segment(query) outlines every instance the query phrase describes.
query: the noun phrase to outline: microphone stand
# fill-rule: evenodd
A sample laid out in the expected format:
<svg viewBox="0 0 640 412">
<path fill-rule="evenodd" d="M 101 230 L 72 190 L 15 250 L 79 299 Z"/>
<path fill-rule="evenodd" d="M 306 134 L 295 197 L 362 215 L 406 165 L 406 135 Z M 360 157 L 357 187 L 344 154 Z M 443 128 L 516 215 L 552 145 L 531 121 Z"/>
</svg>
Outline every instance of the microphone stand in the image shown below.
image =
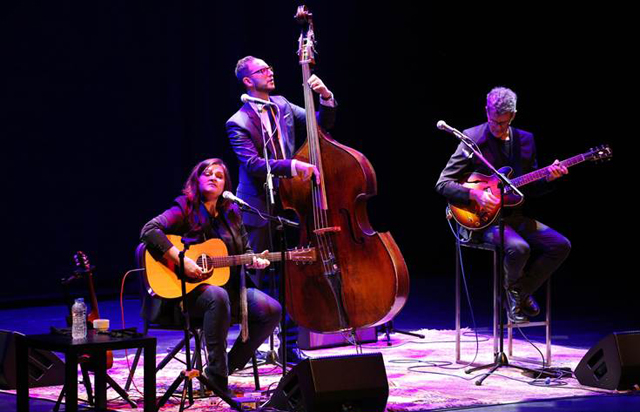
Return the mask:
<svg viewBox="0 0 640 412">
<path fill-rule="evenodd" d="M 267 145 L 268 141 L 272 139 L 274 133 L 277 133 L 277 124 L 275 125 L 276 131 L 272 130 L 270 135 L 266 129 L 262 117 L 263 110 L 265 105 L 257 103 L 256 106 L 260 120 L 263 143 L 263 157 L 265 162 L 266 174 L 265 186 L 266 206 L 266 213 L 261 213 L 255 209 L 253 210 L 242 207 L 243 210 L 249 211 L 260 216 L 263 220 L 268 220 L 267 229 L 269 248 L 272 252 L 274 249 L 272 223 L 278 221 L 282 224 L 278 228 L 281 233 L 280 238 L 282 258 L 282 266 L 280 281 L 280 290 L 278 298 L 282 308 L 282 313 L 280 325 L 280 334 L 282 338 L 280 342 L 282 349 L 282 358 L 278 364 L 278 357 L 275 350 L 275 340 L 273 332 L 270 337 L 270 348 L 265 360 L 269 364 L 273 364 L 282 367 L 283 378 L 286 374 L 287 365 L 286 354 L 286 335 L 287 331 L 286 318 L 286 303 L 284 291 L 285 264 L 284 255 L 286 251 L 286 241 L 282 221 L 287 219 L 277 218 L 273 216 L 273 211 L 275 207 L 275 193 L 272 170 L 269 161 Z M 272 265 L 269 269 L 269 287 L 271 296 L 275 298 L 276 292 L 275 276 L 276 270 Z M 290 226 L 297 226 L 296 223 L 288 221 Z"/>
<path fill-rule="evenodd" d="M 164 405 L 182 383 L 183 387 L 181 398 L 179 411 L 182 412 L 185 408 L 185 403 L 187 396 L 189 400 L 189 406 L 193 405 L 192 383 L 193 379 L 199 380 L 201 384 L 206 386 L 215 394 L 223 400 L 233 409 L 239 411 L 243 410 L 240 404 L 234 400 L 217 385 L 206 377 L 199 369 L 195 368 L 191 360 L 190 345 L 191 332 L 190 321 L 190 316 L 188 312 L 187 301 L 186 282 L 184 273 L 184 256 L 191 243 L 183 241 L 184 246 L 184 250 L 180 251 L 179 256 L 178 274 L 181 281 L 181 296 L 183 323 L 183 328 L 185 347 L 185 363 L 186 367 L 174 381 L 156 405 L 158 410 Z"/>
<path fill-rule="evenodd" d="M 286 262 L 285 257 L 287 249 L 285 226 L 295 228 L 299 228 L 299 223 L 278 216 L 274 216 L 260 211 L 248 205 L 239 204 L 241 210 L 255 214 L 269 222 L 269 226 L 275 222 L 279 223 L 277 230 L 280 234 L 281 273 L 280 283 L 279 298 L 282 303 L 281 329 L 283 338 L 280 343 L 283 349 L 283 359 L 281 359 L 283 376 L 286 375 L 286 370 L 287 366 L 286 359 L 286 313 L 285 286 L 284 281 L 286 274 Z M 269 356 L 267 361 L 276 364 L 275 358 L 269 359 Z M 273 351 L 273 333 L 271 336 L 271 351 Z M 275 281 L 271 276 L 272 287 Z"/>
<path fill-rule="evenodd" d="M 506 294 L 504 274 L 504 261 L 505 257 L 504 248 L 504 218 L 502 208 L 499 214 L 499 224 L 500 244 L 498 250 L 499 255 L 498 286 L 500 291 L 499 298 L 499 348 L 497 353 L 495 353 L 494 362 L 486 365 L 479 366 L 466 370 L 465 373 L 469 374 L 479 370 L 490 368 L 490 370 L 479 378 L 475 383 L 478 386 L 482 385 L 483 381 L 495 372 L 502 367 L 509 367 L 518 369 L 523 371 L 535 373 L 534 370 L 522 366 L 510 364 L 504 350 L 504 315 L 503 310 Z M 504 208 L 505 192 L 506 188 L 509 188 L 524 198 L 524 196 L 521 191 L 502 173 L 493 166 L 482 154 L 473 140 L 456 129 L 447 126 L 441 129 L 453 134 L 457 138 L 470 150 L 469 157 L 475 155 L 500 181 L 499 187 L 500 191 L 500 203 Z M 440 122 L 438 126 L 440 129 Z"/>
<path fill-rule="evenodd" d="M 393 333 L 397 333 L 415 337 L 422 339 L 425 339 L 425 335 L 407 331 L 406 330 L 396 329 L 393 325 L 393 319 L 377 327 L 376 333 L 385 333 L 385 338 L 387 342 L 387 347 L 392 345 L 390 334 Z"/>
</svg>

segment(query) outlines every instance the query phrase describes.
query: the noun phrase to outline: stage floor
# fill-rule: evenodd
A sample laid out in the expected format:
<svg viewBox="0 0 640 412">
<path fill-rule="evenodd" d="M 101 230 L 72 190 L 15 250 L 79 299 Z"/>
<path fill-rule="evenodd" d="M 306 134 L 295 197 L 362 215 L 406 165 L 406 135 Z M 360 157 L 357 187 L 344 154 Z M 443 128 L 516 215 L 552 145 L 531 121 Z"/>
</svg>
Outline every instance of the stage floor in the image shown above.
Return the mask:
<svg viewBox="0 0 640 412">
<path fill-rule="evenodd" d="M 500 373 L 488 378 L 482 386 L 475 385 L 474 381 L 482 372 L 471 375 L 465 374 L 461 366 L 454 363 L 453 324 L 453 301 L 447 302 L 450 291 L 442 285 L 413 280 L 411 299 L 394 322 L 394 327 L 400 330 L 419 330 L 426 335 L 425 340 L 397 333 L 391 334 L 391 345 L 387 346 L 384 334 L 380 334 L 378 342 L 364 345 L 363 353 L 383 352 L 390 390 L 387 411 L 465 410 L 482 411 L 534 411 L 551 409 L 565 411 L 640 411 L 640 396 L 582 387 L 572 378 L 544 380 L 535 380 L 509 368 L 501 369 Z M 614 331 L 633 330 L 635 320 L 607 316 L 573 319 L 568 319 L 560 313 L 557 319 L 553 318 L 553 359 L 552 366 L 574 368 L 586 351 L 603 337 Z M 7 309 L 0 311 L 0 328 L 29 334 L 47 332 L 51 326 L 64 327 L 65 306 L 48 306 Z M 492 343 L 489 337 L 490 306 L 486 305 L 474 305 L 480 338 L 476 345 L 475 334 L 469 328 L 464 338 L 462 359 L 469 362 L 475 357 L 478 344 L 476 364 L 491 363 Z M 112 329 L 121 327 L 120 301 L 115 300 L 100 301 L 101 316 L 111 320 Z M 60 387 L 32 389 L 32 396 L 45 399 L 33 402 L 33 411 L 51 410 L 52 404 L 46 399 L 55 399 Z M 143 328 L 138 316 L 139 301 L 131 296 L 124 300 L 125 326 Z M 158 338 L 158 356 L 160 357 L 181 338 L 180 332 L 155 331 L 151 333 Z M 248 371 L 230 377 L 231 388 L 240 391 L 255 393 L 252 374 Z M 281 376 L 280 368 L 266 365 L 260 368 L 262 389 L 275 387 Z M 538 353 L 533 346 L 516 333 L 515 353 L 533 360 L 539 359 Z M 216 398 L 198 399 L 191 410 L 223 411 L 230 410 Z M 128 373 L 124 353 L 115 353 L 115 368 L 109 372 L 122 385 Z M 176 363 L 165 369 L 158 377 L 158 397 L 182 366 Z M 353 346 L 309 351 L 310 356 L 315 357 L 356 354 Z M 543 328 L 523 329 L 528 338 L 543 351 Z M 15 410 L 15 395 L 0 392 L 0 410 Z M 114 400 L 108 404 L 114 410 L 133 410 L 121 401 Z M 176 399 L 161 410 L 172 411 L 179 407 Z M 230 341 L 237 337 L 237 326 L 230 332 Z M 435 299 L 425 299 L 424 296 L 441 296 Z M 142 379 L 140 371 L 135 377 Z M 139 397 L 132 388 L 134 398 Z M 463 325 L 470 328 L 468 321 Z"/>
</svg>

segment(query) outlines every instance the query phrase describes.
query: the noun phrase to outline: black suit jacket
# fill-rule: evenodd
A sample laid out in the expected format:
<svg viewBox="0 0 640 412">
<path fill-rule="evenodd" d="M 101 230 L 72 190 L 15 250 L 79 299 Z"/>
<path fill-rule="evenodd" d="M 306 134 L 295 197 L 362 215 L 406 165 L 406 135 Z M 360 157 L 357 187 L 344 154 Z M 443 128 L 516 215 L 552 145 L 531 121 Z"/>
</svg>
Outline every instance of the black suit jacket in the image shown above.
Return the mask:
<svg viewBox="0 0 640 412">
<path fill-rule="evenodd" d="M 226 123 L 226 129 L 232 147 L 237 156 L 239 163 L 239 183 L 237 189 L 238 196 L 254 207 L 262 211 L 266 210 L 266 200 L 264 186 L 266 174 L 266 163 L 263 157 L 263 141 L 260 118 L 249 103 L 245 103 Z M 285 159 L 275 160 L 269 144 L 268 146 L 269 164 L 273 173 L 276 177 L 285 178 L 291 177 L 291 160 L 296 150 L 302 143 L 306 137 L 306 113 L 304 109 L 291 103 L 282 96 L 271 96 L 269 100 L 277 105 L 280 116 L 279 121 L 285 153 Z M 321 105 L 317 114 L 318 124 L 325 129 L 331 129 L 335 121 L 335 108 Z M 243 217 L 245 224 L 252 226 L 263 226 L 267 223 L 251 213 L 244 213 Z"/>
<path fill-rule="evenodd" d="M 510 134 L 512 141 L 512 153 L 510 158 L 506 157 L 500 147 L 501 142 L 491 134 L 487 123 L 467 129 L 463 133 L 472 139 L 478 146 L 482 154 L 492 165 L 498 169 L 504 166 L 509 166 L 513 168 L 515 177 L 528 173 L 537 169 L 537 157 L 535 141 L 532 133 L 511 127 Z M 489 169 L 478 159 L 474 156 L 470 158 L 466 154 L 470 151 L 461 142 L 441 173 L 436 185 L 436 191 L 444 196 L 452 203 L 467 205 L 470 201 L 469 195 L 470 189 L 464 187 L 458 182 L 466 175 L 473 172 L 477 172 L 490 175 Z M 546 182 L 542 181 L 528 187 L 526 194 L 542 193 Z"/>
<path fill-rule="evenodd" d="M 187 203 L 185 196 L 178 196 L 171 207 L 145 224 L 141 232 L 140 240 L 145 244 L 150 253 L 161 256 L 173 245 L 165 235 L 169 234 L 178 235 L 193 243 L 201 243 L 209 239 L 218 238 L 217 234 L 211 225 L 211 216 L 201 203 L 193 222 L 189 221 L 186 213 Z M 239 209 L 235 205 L 220 215 L 219 221 L 227 227 L 231 239 L 223 239 L 230 255 L 253 253 L 248 243 L 247 234 L 241 219 Z M 178 299 L 169 300 L 156 297 L 147 296 L 143 303 L 142 316 L 152 322 L 171 324 L 180 324 L 181 317 L 177 303 Z M 230 295 L 232 316 L 237 318 L 239 307 L 239 271 L 244 269 L 236 266 L 231 268 L 231 278 L 224 287 Z"/>
</svg>

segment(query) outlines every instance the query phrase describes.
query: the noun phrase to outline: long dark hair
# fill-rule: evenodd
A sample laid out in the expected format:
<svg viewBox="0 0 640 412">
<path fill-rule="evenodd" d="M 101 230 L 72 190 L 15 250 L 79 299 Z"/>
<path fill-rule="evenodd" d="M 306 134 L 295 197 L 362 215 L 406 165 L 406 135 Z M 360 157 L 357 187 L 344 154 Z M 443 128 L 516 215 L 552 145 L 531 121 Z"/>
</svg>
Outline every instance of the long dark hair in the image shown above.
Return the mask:
<svg viewBox="0 0 640 412">
<path fill-rule="evenodd" d="M 211 158 L 199 162 L 192 170 L 184 185 L 183 192 L 187 199 L 187 208 L 186 212 L 189 220 L 194 228 L 201 226 L 197 218 L 200 205 L 203 200 L 199 185 L 199 179 L 206 169 L 213 165 L 219 165 L 223 170 L 225 181 L 224 190 L 232 192 L 233 188 L 230 175 L 227 167 L 221 159 L 217 158 Z M 221 197 L 217 200 L 216 208 L 218 212 L 229 216 L 234 220 L 239 217 L 239 212 L 235 204 L 228 200 Z M 235 213 L 228 213 L 232 211 Z"/>
</svg>

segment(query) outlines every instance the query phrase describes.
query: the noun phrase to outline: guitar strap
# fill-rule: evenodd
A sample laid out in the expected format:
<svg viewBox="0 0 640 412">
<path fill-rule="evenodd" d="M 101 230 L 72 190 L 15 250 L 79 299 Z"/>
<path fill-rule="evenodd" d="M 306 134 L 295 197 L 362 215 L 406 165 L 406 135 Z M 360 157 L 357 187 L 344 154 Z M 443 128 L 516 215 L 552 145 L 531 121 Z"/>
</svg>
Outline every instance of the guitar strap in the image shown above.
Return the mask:
<svg viewBox="0 0 640 412">
<path fill-rule="evenodd" d="M 239 287 L 241 335 L 242 341 L 245 342 L 249 339 L 248 320 L 248 311 L 247 292 L 245 272 L 244 266 L 241 266 L 239 272 Z M 241 246 L 241 242 L 237 235 L 237 231 L 232 225 L 226 212 L 219 215 L 220 219 L 218 221 L 225 225 L 233 243 L 235 250 L 231 250 L 231 254 L 240 254 L 244 252 Z M 224 239 L 224 236 L 216 229 L 215 231 L 220 239 Z"/>
</svg>

